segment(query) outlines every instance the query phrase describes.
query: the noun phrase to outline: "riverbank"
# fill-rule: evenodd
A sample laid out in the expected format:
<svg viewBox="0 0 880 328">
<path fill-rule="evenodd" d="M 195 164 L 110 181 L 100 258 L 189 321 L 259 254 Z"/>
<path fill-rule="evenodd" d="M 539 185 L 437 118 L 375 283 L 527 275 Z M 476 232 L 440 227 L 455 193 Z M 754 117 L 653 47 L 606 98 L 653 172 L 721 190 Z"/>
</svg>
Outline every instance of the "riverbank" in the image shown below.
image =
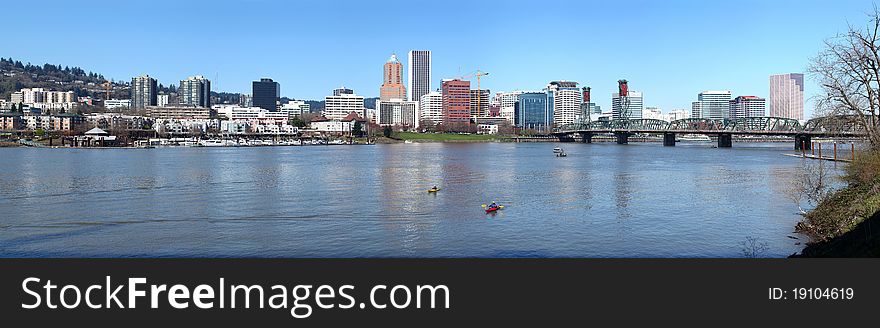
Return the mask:
<svg viewBox="0 0 880 328">
<path fill-rule="evenodd" d="M 847 166 L 845 174 L 842 178 L 847 186 L 835 191 L 825 198 L 812 210 L 806 213 L 803 220 L 795 226 L 797 231 L 809 235 L 813 241 L 797 257 L 867 257 L 880 256 L 880 151 L 873 151 L 857 156 L 853 162 Z"/>
</svg>

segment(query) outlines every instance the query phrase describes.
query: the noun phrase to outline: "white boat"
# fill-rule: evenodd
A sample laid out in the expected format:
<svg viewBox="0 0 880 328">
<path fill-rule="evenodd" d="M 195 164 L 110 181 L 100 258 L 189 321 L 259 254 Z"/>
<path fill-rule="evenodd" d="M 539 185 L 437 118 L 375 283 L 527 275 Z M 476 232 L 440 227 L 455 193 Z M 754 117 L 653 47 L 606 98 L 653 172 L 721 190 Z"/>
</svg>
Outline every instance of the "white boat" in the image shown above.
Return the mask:
<svg viewBox="0 0 880 328">
<path fill-rule="evenodd" d="M 221 147 L 225 146 L 225 141 L 223 140 L 213 139 L 210 139 L 206 140 L 200 140 L 197 144 L 198 146 L 211 147 Z"/>
<path fill-rule="evenodd" d="M 557 147 L 553 149 L 553 152 L 557 154 L 562 153 L 564 153 L 564 150 L 562 148 L 558 147 Z"/>
<path fill-rule="evenodd" d="M 711 141 L 710 137 L 706 135 L 692 134 L 686 134 L 677 138 L 677 141 L 681 141 L 702 142 L 707 142 Z"/>
<path fill-rule="evenodd" d="M 331 141 L 330 140 L 329 144 L 336 145 L 342 145 L 346 143 L 342 140 L 340 139 L 336 139 Z"/>
</svg>

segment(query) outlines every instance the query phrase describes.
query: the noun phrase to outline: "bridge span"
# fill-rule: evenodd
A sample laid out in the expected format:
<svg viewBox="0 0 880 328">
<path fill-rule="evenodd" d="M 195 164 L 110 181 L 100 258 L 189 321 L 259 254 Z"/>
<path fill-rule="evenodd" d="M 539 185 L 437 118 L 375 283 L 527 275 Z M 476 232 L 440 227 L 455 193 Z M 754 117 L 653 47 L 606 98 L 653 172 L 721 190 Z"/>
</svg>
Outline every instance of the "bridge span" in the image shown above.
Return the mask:
<svg viewBox="0 0 880 328">
<path fill-rule="evenodd" d="M 627 144 L 629 137 L 638 134 L 650 134 L 663 135 L 663 146 L 675 146 L 677 135 L 693 134 L 717 136 L 718 147 L 732 147 L 733 135 L 760 136 L 785 136 L 794 138 L 794 148 L 798 150 L 811 148 L 811 139 L 815 137 L 862 138 L 867 136 L 866 129 L 852 116 L 832 116 L 812 119 L 803 124 L 793 119 L 774 117 L 753 117 L 734 119 L 705 119 L 697 118 L 676 120 L 671 122 L 654 119 L 609 120 L 567 124 L 556 128 L 552 135 L 565 143 L 580 140 L 580 142 L 591 143 L 595 134 L 614 134 L 617 144 Z"/>
</svg>

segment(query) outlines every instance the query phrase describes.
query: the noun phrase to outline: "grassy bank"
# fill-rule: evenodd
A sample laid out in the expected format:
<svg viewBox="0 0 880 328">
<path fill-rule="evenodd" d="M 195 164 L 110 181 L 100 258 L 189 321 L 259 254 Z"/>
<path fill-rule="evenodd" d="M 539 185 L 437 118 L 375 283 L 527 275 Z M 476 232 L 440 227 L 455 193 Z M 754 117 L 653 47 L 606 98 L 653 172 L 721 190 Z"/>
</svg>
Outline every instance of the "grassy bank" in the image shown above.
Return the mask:
<svg viewBox="0 0 880 328">
<path fill-rule="evenodd" d="M 806 213 L 803 220 L 796 227 L 797 231 L 809 235 L 814 241 L 802 252 L 802 256 L 842 257 L 865 256 L 880 256 L 880 151 L 874 151 L 857 156 L 855 161 L 847 166 L 843 179 L 847 183 L 846 187 L 833 192 L 819 203 L 814 209 Z"/>
<path fill-rule="evenodd" d="M 395 138 L 404 140 L 421 141 L 446 142 L 480 142 L 493 141 L 497 139 L 494 135 L 465 134 L 443 133 L 426 133 L 404 132 L 399 132 L 394 135 Z"/>
</svg>

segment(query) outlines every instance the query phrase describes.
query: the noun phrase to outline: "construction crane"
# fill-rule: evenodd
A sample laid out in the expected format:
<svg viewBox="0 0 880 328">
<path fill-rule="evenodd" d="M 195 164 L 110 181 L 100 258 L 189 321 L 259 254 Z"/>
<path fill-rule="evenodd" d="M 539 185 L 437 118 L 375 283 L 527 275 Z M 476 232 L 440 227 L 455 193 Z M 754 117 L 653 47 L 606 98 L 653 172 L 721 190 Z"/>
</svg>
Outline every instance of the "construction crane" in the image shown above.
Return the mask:
<svg viewBox="0 0 880 328">
<path fill-rule="evenodd" d="M 460 77 L 461 80 L 465 80 L 476 76 L 477 82 L 477 111 L 479 112 L 481 109 L 481 100 L 482 96 L 481 89 L 481 77 L 489 75 L 489 72 L 484 72 L 479 69 L 473 72 L 472 72 Z"/>
</svg>

